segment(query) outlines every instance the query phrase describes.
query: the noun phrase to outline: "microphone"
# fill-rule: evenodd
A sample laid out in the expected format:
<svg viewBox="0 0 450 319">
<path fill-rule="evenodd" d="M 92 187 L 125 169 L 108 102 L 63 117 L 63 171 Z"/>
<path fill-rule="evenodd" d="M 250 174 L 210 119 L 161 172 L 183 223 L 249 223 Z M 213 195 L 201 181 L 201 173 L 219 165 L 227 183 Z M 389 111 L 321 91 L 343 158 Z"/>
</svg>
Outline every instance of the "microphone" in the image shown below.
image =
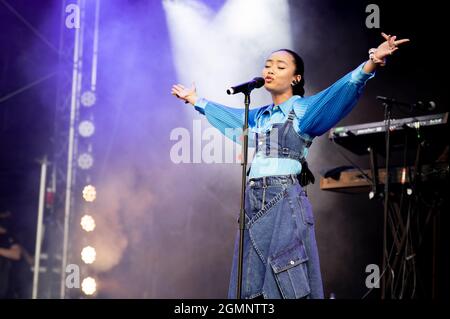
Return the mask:
<svg viewBox="0 0 450 319">
<path fill-rule="evenodd" d="M 395 100 L 397 99 L 381 96 L 377 96 L 376 99 L 386 103 L 389 103 L 395 105 L 406 106 L 410 108 L 410 110 L 417 109 L 424 111 L 433 111 L 436 107 L 436 103 L 433 101 L 428 101 L 426 102 L 422 101 L 418 101 L 414 103 L 408 103 Z"/>
<path fill-rule="evenodd" d="M 264 85 L 265 81 L 262 77 L 255 77 L 253 80 L 234 86 L 226 90 L 227 94 L 231 95 L 239 93 L 248 93 L 253 90 L 253 89 L 262 87 Z"/>
<path fill-rule="evenodd" d="M 376 99 L 383 102 L 394 104 L 398 104 L 398 102 L 393 98 L 386 97 L 382 96 L 376 96 Z M 403 104 L 402 102 L 401 104 Z"/>
</svg>

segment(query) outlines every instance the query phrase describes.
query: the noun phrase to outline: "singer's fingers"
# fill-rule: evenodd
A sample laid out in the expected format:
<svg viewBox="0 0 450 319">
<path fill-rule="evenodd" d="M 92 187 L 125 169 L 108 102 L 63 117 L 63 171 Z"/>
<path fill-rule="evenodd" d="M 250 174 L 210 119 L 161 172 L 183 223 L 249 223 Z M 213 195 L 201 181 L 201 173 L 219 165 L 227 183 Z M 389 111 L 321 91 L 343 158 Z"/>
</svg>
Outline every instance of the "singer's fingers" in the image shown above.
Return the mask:
<svg viewBox="0 0 450 319">
<path fill-rule="evenodd" d="M 180 93 L 178 90 L 173 90 L 172 89 L 171 94 L 177 96 L 175 97 L 181 98 Z"/>
<path fill-rule="evenodd" d="M 177 87 L 174 91 L 181 97 L 185 96 L 186 95 L 185 90 L 178 88 Z"/>
<path fill-rule="evenodd" d="M 384 38 L 385 40 L 389 40 L 390 35 L 388 35 L 383 32 L 381 34 Z"/>
<path fill-rule="evenodd" d="M 396 47 L 394 48 L 389 50 L 389 55 L 393 55 L 391 54 L 397 50 L 399 49 Z"/>
<path fill-rule="evenodd" d="M 393 43 L 397 46 L 404 43 L 410 42 L 410 40 L 408 39 L 400 39 L 402 40 L 398 40 Z"/>
<path fill-rule="evenodd" d="M 172 87 L 174 87 L 181 90 L 185 89 L 185 87 L 184 86 L 180 84 L 177 84 Z"/>
</svg>

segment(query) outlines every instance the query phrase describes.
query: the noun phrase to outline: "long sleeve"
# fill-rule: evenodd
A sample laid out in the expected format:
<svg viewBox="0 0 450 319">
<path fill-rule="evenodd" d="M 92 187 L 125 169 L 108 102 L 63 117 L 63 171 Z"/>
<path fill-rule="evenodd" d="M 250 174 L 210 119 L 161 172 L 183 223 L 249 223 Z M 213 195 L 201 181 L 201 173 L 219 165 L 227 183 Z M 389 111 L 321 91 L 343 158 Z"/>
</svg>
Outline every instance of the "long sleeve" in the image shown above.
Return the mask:
<svg viewBox="0 0 450 319">
<path fill-rule="evenodd" d="M 297 115 L 304 113 L 300 122 L 300 131 L 313 137 L 322 135 L 336 124 L 352 110 L 360 96 L 367 81 L 375 76 L 375 72 L 367 73 L 363 71 L 364 62 L 351 72 L 350 72 L 326 89 L 314 95 L 299 100 L 294 106 Z"/>
<path fill-rule="evenodd" d="M 206 116 L 209 123 L 216 128 L 223 134 L 235 142 L 241 144 L 240 138 L 242 131 L 244 120 L 244 108 L 232 108 L 210 101 L 204 98 L 199 98 L 193 107 L 200 113 Z M 250 128 L 255 126 L 255 116 L 259 109 L 251 109 L 249 112 L 249 121 L 248 123 Z M 252 134 L 249 134 L 249 143 L 251 143 L 252 138 Z"/>
</svg>

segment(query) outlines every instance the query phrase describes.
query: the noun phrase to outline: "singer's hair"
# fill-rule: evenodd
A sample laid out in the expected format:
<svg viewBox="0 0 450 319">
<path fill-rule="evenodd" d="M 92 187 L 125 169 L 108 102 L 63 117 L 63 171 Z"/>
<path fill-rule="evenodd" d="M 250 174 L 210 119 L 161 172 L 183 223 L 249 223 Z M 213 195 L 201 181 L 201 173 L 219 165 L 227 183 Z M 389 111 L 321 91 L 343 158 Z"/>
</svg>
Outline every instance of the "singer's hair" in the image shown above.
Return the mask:
<svg viewBox="0 0 450 319">
<path fill-rule="evenodd" d="M 298 95 L 302 97 L 303 97 L 305 92 L 304 87 L 305 82 L 304 75 L 304 63 L 302 58 L 295 52 L 289 49 L 283 49 L 285 48 L 274 51 L 275 52 L 284 51 L 292 55 L 294 59 L 294 62 L 296 67 L 294 75 L 301 75 L 301 81 L 296 84 L 293 87 L 292 85 L 293 95 Z"/>
</svg>

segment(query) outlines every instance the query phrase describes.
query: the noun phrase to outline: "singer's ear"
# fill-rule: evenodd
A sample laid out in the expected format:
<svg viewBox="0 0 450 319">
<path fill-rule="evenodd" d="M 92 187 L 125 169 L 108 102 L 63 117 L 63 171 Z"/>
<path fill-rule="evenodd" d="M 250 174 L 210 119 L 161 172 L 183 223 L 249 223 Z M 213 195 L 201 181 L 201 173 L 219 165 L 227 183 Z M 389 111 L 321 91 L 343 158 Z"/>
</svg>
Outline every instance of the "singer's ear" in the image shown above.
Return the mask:
<svg viewBox="0 0 450 319">
<path fill-rule="evenodd" d="M 293 81 L 291 83 L 292 86 L 294 86 L 298 84 L 299 82 L 300 84 L 301 79 L 301 75 L 297 75 Z"/>
</svg>

